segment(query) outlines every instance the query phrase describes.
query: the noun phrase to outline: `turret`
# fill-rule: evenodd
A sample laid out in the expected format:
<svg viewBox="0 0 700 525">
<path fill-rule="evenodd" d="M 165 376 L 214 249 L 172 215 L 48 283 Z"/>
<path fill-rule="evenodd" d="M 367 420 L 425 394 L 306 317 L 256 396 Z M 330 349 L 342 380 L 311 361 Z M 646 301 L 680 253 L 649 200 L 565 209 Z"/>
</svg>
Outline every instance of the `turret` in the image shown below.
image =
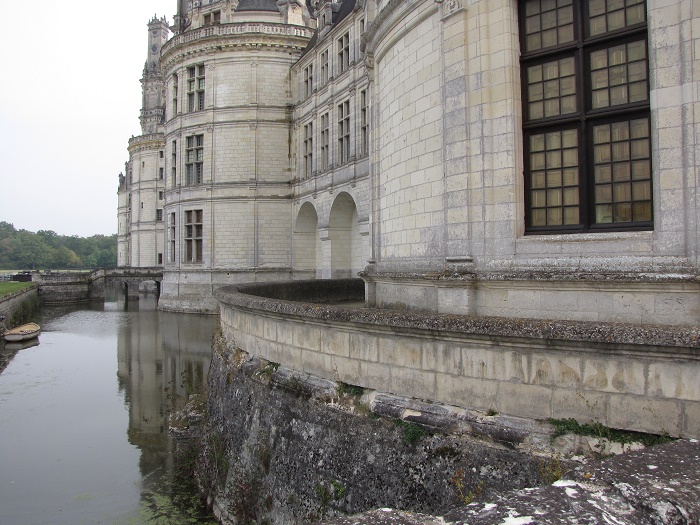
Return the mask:
<svg viewBox="0 0 700 525">
<path fill-rule="evenodd" d="M 186 29 L 187 24 L 188 8 L 188 0 L 178 0 L 177 12 L 174 18 L 174 22 L 171 28 L 174 33 L 178 34 L 182 32 Z"/>
<path fill-rule="evenodd" d="M 160 66 L 160 52 L 169 35 L 169 27 L 165 18 L 159 19 L 155 16 L 148 24 L 148 42 L 147 57 L 141 81 L 142 85 L 142 106 L 140 119 L 142 134 L 156 133 L 156 128 L 163 122 L 165 100 L 164 95 L 164 84 Z"/>
</svg>

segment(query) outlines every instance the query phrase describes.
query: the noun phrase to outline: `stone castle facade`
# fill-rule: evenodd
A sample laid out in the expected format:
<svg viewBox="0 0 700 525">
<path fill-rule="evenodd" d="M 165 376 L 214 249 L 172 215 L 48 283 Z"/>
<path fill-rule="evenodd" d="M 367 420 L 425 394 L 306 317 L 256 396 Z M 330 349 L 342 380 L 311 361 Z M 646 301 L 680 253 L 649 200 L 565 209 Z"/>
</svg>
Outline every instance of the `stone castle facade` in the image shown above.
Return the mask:
<svg viewBox="0 0 700 525">
<path fill-rule="evenodd" d="M 209 0 L 179 1 L 173 27 L 158 18 L 150 21 L 148 57 L 143 77 L 142 135 L 129 140 L 129 161 L 119 187 L 119 266 L 163 266 L 160 308 L 183 311 L 214 311 L 213 290 L 240 282 L 360 276 L 365 280 L 367 305 L 438 313 L 696 326 L 700 317 L 698 171 L 700 40 L 700 15 L 693 0 L 396 0 Z"/>
</svg>

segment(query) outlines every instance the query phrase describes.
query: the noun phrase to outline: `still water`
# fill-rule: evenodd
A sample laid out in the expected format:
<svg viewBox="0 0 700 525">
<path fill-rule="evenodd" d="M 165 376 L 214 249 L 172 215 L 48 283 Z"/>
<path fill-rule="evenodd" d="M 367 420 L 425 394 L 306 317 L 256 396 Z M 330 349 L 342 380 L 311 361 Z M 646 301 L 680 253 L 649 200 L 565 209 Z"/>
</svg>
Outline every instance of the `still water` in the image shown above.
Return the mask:
<svg viewBox="0 0 700 525">
<path fill-rule="evenodd" d="M 143 296 L 139 302 L 113 302 L 70 309 L 46 308 L 40 313 L 41 334 L 38 345 L 20 350 L 0 376 L 0 525 L 74 525 L 207 524 L 216 522 L 202 514 L 192 487 L 182 487 L 173 458 L 175 443 L 168 433 L 168 415 L 184 406 L 190 394 L 202 391 L 211 356 L 211 341 L 216 322 L 215 317 L 157 312 L 154 297 Z"/>
</svg>

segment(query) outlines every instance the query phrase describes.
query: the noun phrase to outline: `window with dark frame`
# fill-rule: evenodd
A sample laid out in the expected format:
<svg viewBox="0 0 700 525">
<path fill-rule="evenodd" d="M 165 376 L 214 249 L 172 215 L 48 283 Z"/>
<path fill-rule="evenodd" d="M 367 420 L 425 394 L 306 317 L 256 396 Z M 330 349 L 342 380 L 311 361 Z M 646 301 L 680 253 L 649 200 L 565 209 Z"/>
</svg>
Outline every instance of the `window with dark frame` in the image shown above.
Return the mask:
<svg viewBox="0 0 700 525">
<path fill-rule="evenodd" d="M 329 80 L 329 55 L 328 48 L 320 54 L 320 77 L 319 81 L 321 85 L 325 85 Z"/>
<path fill-rule="evenodd" d="M 203 180 L 203 144 L 204 136 L 201 134 L 186 137 L 185 168 L 186 178 L 186 185 L 188 186 L 201 184 Z"/>
<path fill-rule="evenodd" d="M 338 71 L 339 75 L 349 69 L 350 53 L 350 47 L 349 33 L 348 31 L 337 40 Z"/>
<path fill-rule="evenodd" d="M 309 64 L 303 71 L 304 87 L 304 93 L 305 97 L 311 96 L 313 92 L 313 64 Z"/>
<path fill-rule="evenodd" d="M 645 0 L 520 0 L 521 54 L 524 125 L 526 232 L 531 233 L 554 233 L 653 229 L 647 23 Z"/>
<path fill-rule="evenodd" d="M 188 75 L 187 82 L 188 112 L 200 111 L 204 109 L 205 72 L 205 66 L 202 64 L 195 66 L 191 66 L 187 68 Z"/>
<path fill-rule="evenodd" d="M 329 127 L 330 117 L 329 113 L 324 113 L 320 118 L 320 157 L 321 163 L 320 170 L 327 170 L 330 166 L 330 129 Z"/>
<path fill-rule="evenodd" d="M 303 171 L 305 179 L 311 177 L 313 170 L 313 123 L 311 122 L 304 126 L 304 169 Z"/>
<path fill-rule="evenodd" d="M 368 94 L 366 89 L 360 91 L 360 101 L 361 105 L 360 110 L 360 129 L 361 133 L 360 142 L 360 152 L 363 157 L 369 154 L 369 124 L 368 113 L 369 109 L 368 104 Z"/>
<path fill-rule="evenodd" d="M 175 188 L 177 183 L 176 180 L 177 171 L 176 167 L 177 163 L 177 141 L 173 140 L 171 144 L 171 188 Z"/>
<path fill-rule="evenodd" d="M 347 100 L 337 106 L 338 112 L 338 154 L 339 164 L 343 164 L 349 161 L 350 155 L 350 102 Z"/>
<path fill-rule="evenodd" d="M 177 117 L 178 105 L 178 75 L 174 74 L 172 78 L 173 82 L 172 97 L 172 107 L 171 118 Z"/>
<path fill-rule="evenodd" d="M 168 256 L 169 258 L 169 262 L 174 263 L 175 261 L 176 232 L 175 213 L 170 213 L 169 218 L 169 252 Z"/>
<path fill-rule="evenodd" d="M 203 249 L 202 245 L 203 233 L 203 210 L 189 210 L 185 212 L 185 234 L 184 238 L 185 244 L 185 262 L 192 263 L 200 263 L 203 259 Z"/>
<path fill-rule="evenodd" d="M 161 209 L 157 209 L 156 212 L 156 221 L 158 222 L 162 222 L 163 220 L 163 210 Z"/>
</svg>

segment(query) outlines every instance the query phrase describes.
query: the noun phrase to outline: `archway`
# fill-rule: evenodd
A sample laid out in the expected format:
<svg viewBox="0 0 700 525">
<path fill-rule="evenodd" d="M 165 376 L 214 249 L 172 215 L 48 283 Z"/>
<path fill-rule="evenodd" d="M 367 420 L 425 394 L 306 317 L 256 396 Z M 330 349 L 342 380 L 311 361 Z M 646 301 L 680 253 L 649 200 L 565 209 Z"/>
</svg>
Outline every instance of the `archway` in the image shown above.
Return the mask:
<svg viewBox="0 0 700 525">
<path fill-rule="evenodd" d="M 352 197 L 348 193 L 342 192 L 336 198 L 331 209 L 329 224 L 329 236 L 331 243 L 331 278 L 337 278 L 354 277 L 362 268 L 362 243 L 359 231 L 357 207 Z"/>
<path fill-rule="evenodd" d="M 298 213 L 294 229 L 294 235 L 293 239 L 294 245 L 294 269 L 302 271 L 313 271 L 315 277 L 321 266 L 321 253 L 320 246 L 318 242 L 318 216 L 314 207 L 311 203 L 308 202 L 303 204 Z"/>
</svg>

